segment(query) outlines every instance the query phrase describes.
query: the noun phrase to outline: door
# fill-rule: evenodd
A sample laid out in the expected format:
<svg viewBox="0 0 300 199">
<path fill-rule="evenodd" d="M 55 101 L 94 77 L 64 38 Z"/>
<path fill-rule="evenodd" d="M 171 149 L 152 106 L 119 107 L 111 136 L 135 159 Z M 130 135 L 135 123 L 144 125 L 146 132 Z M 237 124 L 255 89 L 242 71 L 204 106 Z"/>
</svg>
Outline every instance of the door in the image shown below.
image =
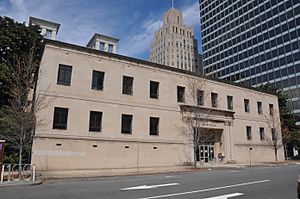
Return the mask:
<svg viewBox="0 0 300 199">
<path fill-rule="evenodd" d="M 214 145 L 208 144 L 210 145 L 199 145 L 199 160 L 202 162 L 207 163 L 214 160 L 215 156 L 215 154 Z"/>
</svg>

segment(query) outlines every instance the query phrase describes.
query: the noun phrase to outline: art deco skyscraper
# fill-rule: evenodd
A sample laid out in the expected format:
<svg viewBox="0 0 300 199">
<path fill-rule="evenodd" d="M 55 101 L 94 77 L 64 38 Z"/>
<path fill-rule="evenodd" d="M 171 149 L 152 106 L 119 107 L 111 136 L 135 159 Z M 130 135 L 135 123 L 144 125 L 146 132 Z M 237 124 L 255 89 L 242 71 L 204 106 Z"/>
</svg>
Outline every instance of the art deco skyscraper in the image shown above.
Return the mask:
<svg viewBox="0 0 300 199">
<path fill-rule="evenodd" d="M 184 25 L 183 17 L 181 12 L 173 7 L 167 11 L 164 17 L 163 25 L 156 33 L 155 31 L 154 40 L 151 46 L 150 57 L 150 61 L 156 63 L 166 65 L 185 70 L 197 72 L 202 72 L 202 62 L 201 57 L 198 53 L 198 46 L 197 41 L 194 37 L 194 32 L 192 27 L 188 27 Z"/>
</svg>

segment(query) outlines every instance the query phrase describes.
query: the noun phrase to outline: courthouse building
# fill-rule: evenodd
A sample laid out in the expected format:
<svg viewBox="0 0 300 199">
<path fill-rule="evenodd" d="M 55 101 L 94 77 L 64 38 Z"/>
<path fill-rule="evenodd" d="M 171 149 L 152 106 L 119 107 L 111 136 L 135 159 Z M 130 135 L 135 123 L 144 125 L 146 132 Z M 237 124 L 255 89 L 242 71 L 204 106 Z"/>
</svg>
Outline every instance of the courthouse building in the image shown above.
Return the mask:
<svg viewBox="0 0 300 199">
<path fill-rule="evenodd" d="M 271 135 L 271 128 L 280 126 L 277 96 L 254 89 L 212 79 L 185 70 L 89 48 L 52 40 L 46 40 L 39 73 L 37 88 L 38 100 L 42 107 L 37 114 L 38 124 L 33 144 L 32 162 L 40 170 L 116 169 L 120 168 L 134 169 L 182 166 L 193 162 L 194 153 L 193 146 L 190 141 L 182 131 L 184 125 L 183 116 L 193 108 L 201 111 L 206 120 L 202 127 L 212 138 L 202 143 L 197 148 L 196 154 L 198 162 L 215 164 L 236 163 L 249 163 L 251 157 L 251 162 L 271 162 L 275 160 L 273 151 L 266 141 Z M 197 91 L 197 104 L 193 98 L 190 82 L 201 82 L 201 87 Z M 279 161 L 285 159 L 281 148 L 278 154 Z"/>
</svg>

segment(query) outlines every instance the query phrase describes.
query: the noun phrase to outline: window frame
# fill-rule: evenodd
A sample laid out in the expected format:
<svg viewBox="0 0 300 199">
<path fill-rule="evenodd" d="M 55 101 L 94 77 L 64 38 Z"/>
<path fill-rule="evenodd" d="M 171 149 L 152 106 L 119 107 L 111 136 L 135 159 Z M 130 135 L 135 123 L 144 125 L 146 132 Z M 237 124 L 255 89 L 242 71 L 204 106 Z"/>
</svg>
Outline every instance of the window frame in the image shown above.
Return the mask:
<svg viewBox="0 0 300 199">
<path fill-rule="evenodd" d="M 269 114 L 272 116 L 274 116 L 274 104 L 269 104 Z"/>
<path fill-rule="evenodd" d="M 92 72 L 92 82 L 91 89 L 94 90 L 103 91 L 104 87 L 104 83 L 105 73 L 106 72 L 94 70 Z M 97 75 L 98 80 L 96 85 L 94 85 L 94 79 L 97 73 L 98 77 Z M 100 86 L 99 83 L 100 79 L 101 81 Z"/>
<path fill-rule="evenodd" d="M 121 134 L 132 134 L 132 127 L 133 119 L 133 115 L 127 114 L 122 114 L 121 117 Z M 126 124 L 128 122 L 131 124 Z M 126 128 L 126 125 L 130 125 L 128 126 Z M 127 128 L 128 127 L 130 128 Z"/>
<path fill-rule="evenodd" d="M 264 141 L 265 139 L 265 128 L 263 127 L 259 127 L 259 131 L 260 141 Z"/>
<path fill-rule="evenodd" d="M 250 100 L 248 99 L 244 99 L 244 110 L 246 113 L 250 113 Z"/>
<path fill-rule="evenodd" d="M 134 77 L 127 76 L 123 75 L 122 88 L 122 94 L 127 95 L 133 95 L 133 87 Z M 126 83 L 128 83 L 129 80 L 129 84 L 127 86 Z"/>
<path fill-rule="evenodd" d="M 158 117 L 150 117 L 149 122 L 149 135 L 154 136 L 158 136 L 159 134 L 159 128 L 160 118 Z M 153 129 L 153 125 L 157 126 Z"/>
<path fill-rule="evenodd" d="M 233 110 L 233 96 L 227 95 L 227 109 L 229 110 Z"/>
<path fill-rule="evenodd" d="M 59 64 L 58 70 L 57 83 L 59 85 L 67 86 L 71 86 L 72 76 L 72 68 L 73 68 L 72 66 L 63 64 Z M 70 77 L 68 77 L 66 76 L 66 72 L 70 72 Z M 60 79 L 62 74 L 61 75 L 62 71 L 64 74 L 62 79 Z"/>
<path fill-rule="evenodd" d="M 53 116 L 53 122 L 52 129 L 67 130 L 68 124 L 68 118 L 69 110 L 68 108 L 60 107 L 54 107 Z M 66 118 L 63 118 L 64 117 Z"/>
<path fill-rule="evenodd" d="M 181 86 L 177 86 L 177 102 L 180 103 L 185 103 L 185 87 Z"/>
<path fill-rule="evenodd" d="M 200 106 L 204 106 L 204 90 L 197 89 L 197 105 Z"/>
<path fill-rule="evenodd" d="M 150 91 L 149 95 L 150 93 L 150 98 L 153 99 L 159 99 L 159 82 L 154 81 L 150 80 Z M 155 91 L 154 93 L 151 91 Z"/>
<path fill-rule="evenodd" d="M 246 136 L 247 140 L 252 140 L 252 127 L 250 126 L 246 126 Z"/>
<path fill-rule="evenodd" d="M 89 132 L 101 132 L 102 130 L 102 122 L 103 112 L 97 111 L 90 111 L 89 122 Z M 100 116 L 99 119 L 99 125 L 92 125 L 93 121 L 94 122 L 96 121 L 94 120 L 96 115 L 94 115 L 94 116 L 93 118 L 93 114 L 99 114 L 98 116 Z"/>
<path fill-rule="evenodd" d="M 212 92 L 211 93 L 211 106 L 214 108 L 218 108 L 218 93 Z"/>
<path fill-rule="evenodd" d="M 262 103 L 261 101 L 257 101 L 257 108 L 258 114 L 263 114 Z"/>
</svg>

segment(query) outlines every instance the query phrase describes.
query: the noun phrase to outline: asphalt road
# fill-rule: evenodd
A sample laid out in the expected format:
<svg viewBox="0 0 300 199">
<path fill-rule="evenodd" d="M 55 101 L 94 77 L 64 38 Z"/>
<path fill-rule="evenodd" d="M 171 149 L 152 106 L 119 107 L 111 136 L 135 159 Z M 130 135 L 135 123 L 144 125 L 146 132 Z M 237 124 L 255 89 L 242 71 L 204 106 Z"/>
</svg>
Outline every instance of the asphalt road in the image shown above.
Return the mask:
<svg viewBox="0 0 300 199">
<path fill-rule="evenodd" d="M 59 181 L 49 181 L 37 186 L 25 187 L 12 187 L 0 188 L 0 198 L 3 199 L 158 199 L 162 198 L 173 199 L 226 199 L 226 195 L 233 199 L 296 199 L 296 183 L 297 177 L 300 173 L 300 165 L 289 165 L 291 166 L 267 167 L 259 167 L 234 170 L 217 170 L 202 172 L 171 173 L 167 174 L 135 176 L 104 178 L 94 179 L 78 179 Z"/>
</svg>

